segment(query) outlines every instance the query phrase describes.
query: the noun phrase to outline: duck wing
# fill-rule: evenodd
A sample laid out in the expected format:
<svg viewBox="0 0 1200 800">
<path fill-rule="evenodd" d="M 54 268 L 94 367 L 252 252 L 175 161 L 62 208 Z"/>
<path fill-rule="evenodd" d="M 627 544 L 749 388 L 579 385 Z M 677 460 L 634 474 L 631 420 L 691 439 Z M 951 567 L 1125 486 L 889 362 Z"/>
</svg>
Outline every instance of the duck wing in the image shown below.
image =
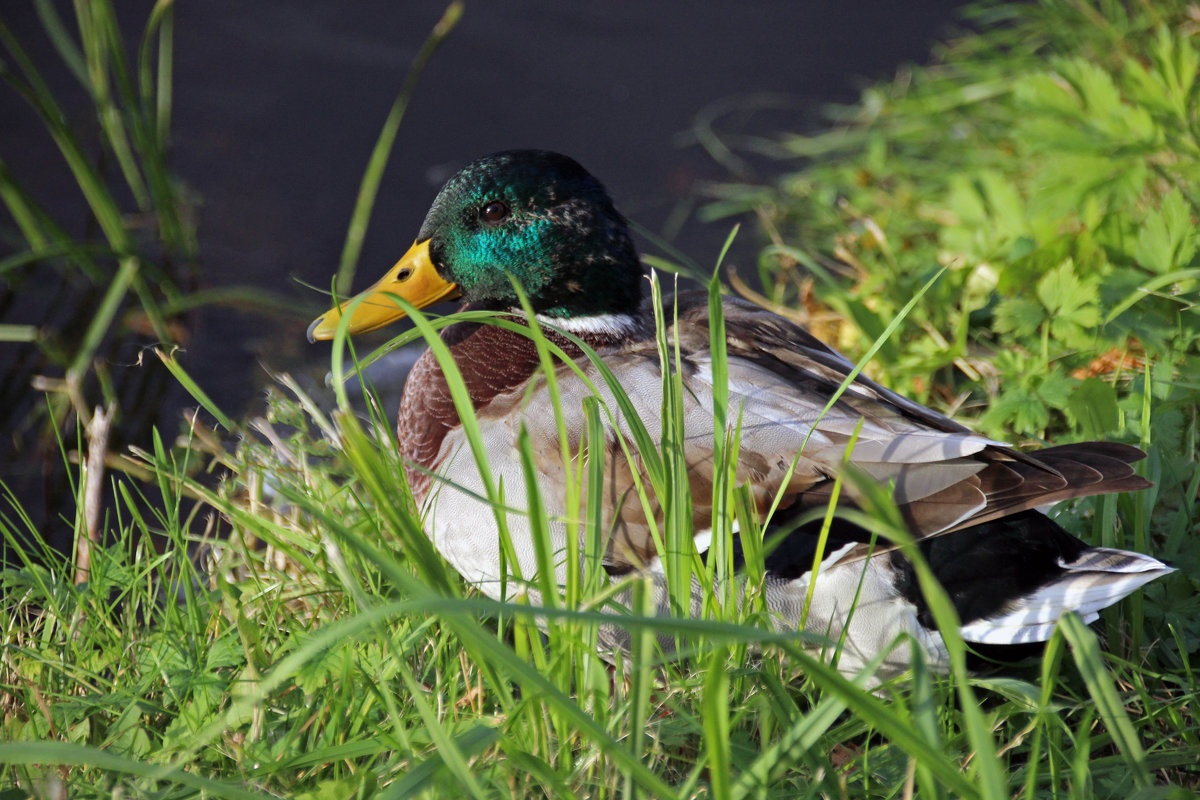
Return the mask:
<svg viewBox="0 0 1200 800">
<path fill-rule="evenodd" d="M 763 515 L 781 493 L 780 509 L 798 510 L 827 504 L 838 472 L 846 462 L 878 481 L 894 483 L 893 495 L 915 535 L 922 538 L 971 527 L 1047 503 L 1093 494 L 1139 489 L 1150 485 L 1130 466 L 1145 454 L 1127 445 L 1095 442 L 1060 446 L 1027 455 L 977 433 L 860 375 L 832 402 L 854 365 L 799 326 L 742 300 L 724 299 L 728 376 L 728 420 L 740 428 L 736 482 L 749 486 Z M 678 315 L 667 335 L 672 343 L 678 336 L 683 384 L 684 455 L 688 467 L 694 529 L 701 532 L 710 526 L 714 475 L 713 382 L 706 294 L 690 293 L 676 297 Z M 603 520 L 613 533 L 607 557 L 614 569 L 637 567 L 656 558 L 648 518 L 661 518 L 661 505 L 651 496 L 649 508 L 639 500 L 636 484 L 650 485 L 640 458 L 627 459 L 623 453 L 634 448 L 627 424 L 620 419 L 606 440 Z M 605 354 L 605 362 L 622 385 L 639 419 L 655 441 L 662 437 L 662 377 L 655 343 L 644 340 Z M 555 435 L 552 422 L 525 415 L 536 440 Z M 583 388 L 566 382 L 563 408 L 579 407 Z M 568 430 L 584 430 L 581 421 L 568 421 Z M 853 504 L 852 486 L 842 486 Z"/>
</svg>

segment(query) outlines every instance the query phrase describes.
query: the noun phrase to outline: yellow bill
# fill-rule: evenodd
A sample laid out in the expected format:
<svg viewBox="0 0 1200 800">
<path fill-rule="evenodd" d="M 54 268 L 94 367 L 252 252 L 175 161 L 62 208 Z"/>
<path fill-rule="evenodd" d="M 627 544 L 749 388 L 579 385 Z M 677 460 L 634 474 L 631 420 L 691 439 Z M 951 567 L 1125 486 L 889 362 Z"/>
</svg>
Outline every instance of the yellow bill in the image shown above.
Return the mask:
<svg viewBox="0 0 1200 800">
<path fill-rule="evenodd" d="M 418 308 L 446 299 L 453 299 L 461 294 L 456 284 L 445 280 L 437 273 L 429 254 L 429 241 L 416 242 L 386 275 L 367 290 L 326 313 L 314 321 L 308 329 L 309 342 L 333 339 L 343 316 L 347 314 L 347 334 L 352 335 L 375 330 L 406 316 L 394 297 L 400 297 Z"/>
</svg>

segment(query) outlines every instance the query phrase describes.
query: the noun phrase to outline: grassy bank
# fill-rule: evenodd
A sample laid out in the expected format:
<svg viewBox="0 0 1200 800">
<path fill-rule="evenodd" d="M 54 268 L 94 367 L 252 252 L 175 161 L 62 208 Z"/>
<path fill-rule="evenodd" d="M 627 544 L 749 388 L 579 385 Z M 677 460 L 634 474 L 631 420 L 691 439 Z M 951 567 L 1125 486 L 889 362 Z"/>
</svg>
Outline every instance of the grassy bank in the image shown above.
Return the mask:
<svg viewBox="0 0 1200 800">
<path fill-rule="evenodd" d="M 1013 442 L 1103 437 L 1140 443 L 1155 490 L 1071 505 L 1059 520 L 1089 541 L 1144 550 L 1173 561 L 1181 571 L 1107 614 L 1092 630 L 1069 618 L 1038 660 L 994 676 L 966 677 L 949 607 L 935 590 L 930 599 L 956 655 L 956 676 L 935 676 L 919 662 L 911 676 L 873 692 L 824 665 L 794 636 L 771 633 L 757 606 L 712 596 L 701 620 L 655 619 L 636 577 L 615 585 L 588 561 L 547 612 L 480 598 L 434 552 L 414 513 L 393 448 L 391 410 L 355 409 L 343 392 L 330 413 L 284 376 L 261 417 L 235 419 L 212 406 L 178 363 L 166 362 L 204 411 L 124 452 L 64 433 L 61 454 L 78 500 L 70 529 L 89 556 L 53 551 L 14 501 L 0 514 L 0 531 L 15 563 L 2 575 L 0 688 L 0 796 L 433 797 L 1192 797 L 1200 783 L 1194 657 L 1200 647 L 1197 432 L 1200 385 L 1195 301 L 1200 271 L 1194 228 L 1200 191 L 1200 17 L 1183 4 L 1085 6 L 1049 1 L 1037 6 L 991 6 L 978 17 L 983 33 L 945 46 L 940 63 L 867 90 L 860 105 L 834 110 L 823 134 L 731 142 L 777 160 L 779 180 L 714 187 L 710 215 L 754 211 L 767 243 L 757 268 L 769 302 L 857 358 L 877 352 L 866 368 L 883 381 Z M 666 510 L 665 540 L 687 540 L 686 484 L 670 437 L 636 442 Z M 631 652 L 611 666 L 596 654 L 608 599 L 629 588 Z M 735 518 L 750 545 L 763 546 L 743 493 L 726 481 L 713 528 L 727 535 Z M 406 96 L 404 89 L 364 185 L 363 220 Z M 102 513 L 88 513 L 98 474 L 116 500 Z M 395 345 L 430 336 L 446 320 L 424 319 Z M 873 511 L 882 536 L 894 527 L 894 511 L 882 497 Z M 334 387 L 357 379 L 337 349 Z M 667 574 L 721 568 L 679 557 Z M 580 514 L 581 548 L 595 545 L 596 526 Z M 607 408 L 591 406 L 589 436 L 599 436 Z M 664 379 L 668 420 L 679 392 L 669 372 Z M 658 636 L 681 643 L 684 657 L 664 657 Z M 361 227 L 348 236 L 346 270 L 353 269 Z M 574 495 L 586 498 L 594 475 L 578 474 Z"/>
</svg>

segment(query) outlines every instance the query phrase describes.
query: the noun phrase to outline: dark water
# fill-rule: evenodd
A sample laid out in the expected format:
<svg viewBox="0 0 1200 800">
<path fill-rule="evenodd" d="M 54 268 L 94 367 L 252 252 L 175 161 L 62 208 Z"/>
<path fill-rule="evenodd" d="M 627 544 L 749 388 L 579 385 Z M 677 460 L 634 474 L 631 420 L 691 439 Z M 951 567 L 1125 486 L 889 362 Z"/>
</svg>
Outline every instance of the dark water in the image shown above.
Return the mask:
<svg viewBox="0 0 1200 800">
<path fill-rule="evenodd" d="M 799 124 L 824 102 L 853 100 L 863 76 L 886 77 L 902 62 L 926 58 L 930 45 L 951 20 L 956 4 L 945 0 L 913 4 L 761 2 L 672 2 L 623 5 L 549 2 L 468 3 L 464 18 L 428 69 L 401 129 L 371 222 L 356 287 L 382 273 L 410 244 L 436 188 L 449 173 L 481 154 L 514 147 L 552 148 L 572 155 L 603 180 L 626 215 L 657 231 L 698 179 L 727 176 L 699 147 L 682 145 L 697 113 L 718 100 L 774 93 L 795 99 L 793 111 L 739 122 L 766 133 L 770 124 Z M 437 3 L 209 1 L 179 4 L 176 168 L 203 196 L 201 240 L 206 279 L 214 284 L 248 282 L 292 295 L 299 306 L 316 308 L 325 302 L 293 279 L 328 288 L 367 155 L 415 51 L 443 8 Z M 204 325 L 218 340 L 197 339 L 191 356 L 214 393 L 234 408 L 252 396 L 251 353 L 274 352 L 323 360 L 326 348 L 305 345 L 302 322 L 268 330 L 253 318 L 214 312 Z M 679 246 L 701 263 L 711 263 L 729 224 L 702 231 L 693 226 Z"/>
<path fill-rule="evenodd" d="M 655 232 L 688 200 L 696 181 L 729 177 L 689 136 L 697 115 L 714 103 L 729 102 L 743 110 L 722 119 L 726 127 L 764 134 L 813 124 L 823 103 L 853 101 L 865 80 L 889 77 L 901 63 L 925 61 L 931 45 L 945 34 L 960 3 L 944 0 L 902 4 L 856 0 L 835 4 L 773 0 L 757 2 L 562 3 L 474 1 L 425 74 L 398 137 L 368 232 L 356 288 L 380 274 L 409 246 L 438 184 L 463 163 L 487 152 L 516 147 L 552 148 L 572 155 L 606 183 L 622 211 Z M 235 415 L 254 403 L 266 378 L 262 363 L 295 369 L 326 363 L 329 347 L 305 343 L 305 324 L 327 301 L 300 282 L 328 288 L 367 157 L 411 60 L 443 8 L 439 3 L 183 0 L 177 4 L 176 78 L 173 150 L 174 171 L 200 196 L 199 234 L 204 286 L 248 285 L 287 296 L 298 311 L 292 320 L 267 319 L 240 311 L 208 309 L 195 316 L 184 364 L 220 406 Z M 86 212 L 60 159 L 35 120 L 7 87 L 0 87 L 0 158 L 70 229 L 85 228 Z M 701 264 L 711 264 L 730 226 L 687 224 L 676 244 Z M 9 4 L 2 13 L 42 64 L 53 59 L 30 9 Z M 145 413 L 172 428 L 185 397 L 126 413 Z M 127 31 L 139 30 L 150 3 L 118 2 Z M 3 322 L 28 322 L 28 308 L 12 303 L 2 308 Z M 0 479 L 18 472 L 6 445 L 0 445 Z M 744 233 L 734 255 L 746 259 L 753 252 L 754 235 Z M 69 103 L 86 108 L 69 81 L 59 80 Z M 10 350 L 0 363 L 7 367 L 18 345 L 0 345 Z M 11 234 L 9 220 L 0 218 L 0 231 Z"/>
</svg>

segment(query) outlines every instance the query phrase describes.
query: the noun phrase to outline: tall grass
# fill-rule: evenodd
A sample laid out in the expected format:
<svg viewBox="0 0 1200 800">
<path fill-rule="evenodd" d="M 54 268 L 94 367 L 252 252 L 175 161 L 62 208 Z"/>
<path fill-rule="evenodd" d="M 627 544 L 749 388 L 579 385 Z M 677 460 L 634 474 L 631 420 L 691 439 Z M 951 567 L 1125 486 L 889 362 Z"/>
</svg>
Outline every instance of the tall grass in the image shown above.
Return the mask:
<svg viewBox="0 0 1200 800">
<path fill-rule="evenodd" d="M 199 262 L 193 193 L 170 170 L 174 59 L 174 2 L 161 0 L 145 7 L 143 27 L 132 36 L 122 30 L 112 0 L 82 0 L 66 6 L 46 0 L 33 0 L 44 42 L 20 41 L 0 11 L 0 89 L 15 106 L 22 102 L 42 129 L 47 149 L 61 158 L 33 174 L 0 153 L 0 203 L 8 216 L 0 221 L 2 299 L 5 314 L 21 321 L 0 325 L 0 342 L 14 354 L 0 382 L 0 424 L 7 432 L 0 454 L 6 463 L 40 464 L 42 468 L 20 472 L 14 485 L 30 508 L 47 509 L 38 521 L 52 531 L 55 518 L 69 506 L 70 479 L 55 454 L 58 438 L 65 437 L 68 451 L 82 451 L 89 436 L 100 450 L 147 442 L 152 425 L 169 421 L 154 414 L 173 387 L 171 376 L 152 359 L 140 360 L 154 348 L 173 354 L 189 341 L 193 310 L 215 304 L 279 310 L 285 305 L 240 287 L 205 288 Z M 48 198 L 27 180 L 46 180 L 45 171 L 66 177 L 76 196 Z M 101 476 L 93 472 L 92 487 L 104 484 Z M 77 219 L 62 210 L 84 209 Z"/>
<path fill-rule="evenodd" d="M 16 251 L 3 262 L 2 273 L 14 288 L 57 271 L 89 284 L 100 298 L 96 306 L 90 296 L 79 338 L 56 342 L 46 329 L 10 330 L 11 341 L 34 342 L 51 363 L 64 370 L 63 392 L 50 396 L 55 427 L 62 425 L 67 408 L 73 404 L 86 421 L 94 404 L 114 404 L 114 385 L 100 380 L 100 396 L 84 385 L 96 357 L 131 300 L 159 341 L 168 346 L 176 341 L 169 324 L 168 298 L 183 291 L 197 251 L 184 194 L 166 170 L 172 97 L 173 5 L 163 1 L 153 7 L 132 60 L 110 4 L 103 0 L 75 4 L 76 35 L 70 33 L 52 2 L 34 4 L 56 53 L 90 101 L 103 154 L 90 153 L 85 136 L 68 124 L 69 117 L 36 63 L 0 17 L 0 43 L 6 55 L 0 78 L 33 109 L 73 178 L 99 233 L 98 242 L 80 240 L 73 227 L 54 220 L 0 161 L 0 195 L 19 236 Z M 111 181 L 101 161 L 111 157 L 121 181 Z M 134 212 L 151 227 L 141 231 L 130 223 Z"/>
<path fill-rule="evenodd" d="M 535 576 L 525 576 L 549 603 L 497 602 L 474 597 L 434 552 L 412 508 L 391 441 L 390 420 L 344 406 L 329 417 L 286 377 L 267 417 L 249 421 L 258 435 L 230 450 L 195 422 L 173 447 L 159 441 L 135 461 L 157 480 L 165 501 L 145 499 L 128 478 L 114 480 L 122 502 L 109 523 L 115 544 L 95 553 L 89 582 L 72 584 L 69 559 L 49 551 L 10 514 L 3 524 L 6 541 L 31 556 L 5 576 L 5 740 L 0 749 L 8 778 L 35 790 L 65 779 L 74 795 L 156 792 L 242 797 L 248 789 L 276 794 L 525 796 L 887 796 L 912 790 L 928 796 L 1003 797 L 1025 787 L 1038 794 L 1086 796 L 1128 793 L 1196 763 L 1192 679 L 1105 660 L 1093 631 L 1069 621 L 1049 647 L 1040 672 L 1019 677 L 971 679 L 957 665 L 953 682 L 932 674 L 918 656 L 911 678 L 873 693 L 813 656 L 804 638 L 744 616 L 739 604 L 706 603 L 700 618 L 662 617 L 652 587 L 637 577 L 613 585 L 587 561 L 558 591 Z M 614 620 L 610 599 L 625 589 L 632 609 L 618 617 L 632 647 L 613 667 L 601 659 L 595 644 Z M 885 492 L 866 485 L 872 530 L 903 540 L 902 528 Z M 189 533 L 201 512 L 186 512 L 189 497 L 226 520 L 224 535 Z M 924 575 L 931 604 L 951 644 L 956 641 L 952 607 Z M 231 475 L 215 490 L 194 479 L 192 463 L 224 465 Z M 418 328 L 400 340 L 429 337 L 458 317 L 431 319 L 414 310 Z M 552 350 L 535 324 L 491 318 Z M 664 570 L 686 572 L 693 556 L 667 550 Z M 599 434 L 613 407 L 592 405 L 592 434 Z M 662 460 L 674 436 L 667 425 L 662 440 L 647 442 Z M 579 475 L 585 502 L 594 468 L 589 462 Z M 686 641 L 683 661 L 659 646 Z M 563 557 L 543 540 L 548 561 Z M 544 536 L 552 519 L 530 527 Z M 676 381 L 668 360 L 663 381 Z M 45 765 L 74 765 L 65 774 Z"/>
</svg>

